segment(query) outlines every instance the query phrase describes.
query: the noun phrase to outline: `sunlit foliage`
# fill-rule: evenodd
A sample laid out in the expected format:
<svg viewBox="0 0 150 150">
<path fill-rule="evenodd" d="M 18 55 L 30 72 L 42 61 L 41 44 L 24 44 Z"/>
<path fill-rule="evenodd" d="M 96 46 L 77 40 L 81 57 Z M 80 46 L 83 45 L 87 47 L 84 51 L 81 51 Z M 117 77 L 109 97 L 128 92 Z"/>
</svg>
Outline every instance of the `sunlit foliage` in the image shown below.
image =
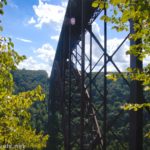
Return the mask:
<svg viewBox="0 0 150 150">
<path fill-rule="evenodd" d="M 24 92 L 19 93 L 15 95 L 13 94 L 14 88 L 13 77 L 11 73 L 11 71 L 17 69 L 17 64 L 18 66 L 19 62 L 25 59 L 25 56 L 19 56 L 17 52 L 14 49 L 14 45 L 10 38 L 8 38 L 0 36 L 0 141 L 1 149 L 6 149 L 5 145 L 13 146 L 14 145 L 24 145 L 23 149 L 24 148 L 28 148 L 41 149 L 45 147 L 48 137 L 47 135 L 43 135 L 43 133 L 38 133 L 37 135 L 36 131 L 31 128 L 30 122 L 30 118 L 31 116 L 28 110 L 35 101 L 40 100 L 40 101 L 44 100 L 45 95 L 44 95 L 40 86 L 38 86 L 35 90 Z M 0 13 L 3 14 L 3 7 L 6 3 L 6 0 L 1 0 L 0 3 Z"/>
<path fill-rule="evenodd" d="M 133 22 L 133 27 L 134 33 L 130 34 L 129 39 L 134 41 L 136 43 L 128 48 L 127 53 L 135 56 L 140 60 L 142 61 L 149 56 L 150 56 L 150 1 L 148 0 L 95 0 L 92 4 L 93 7 L 103 9 L 108 9 L 108 7 L 111 11 L 111 14 L 108 16 L 102 15 L 101 20 L 112 23 L 113 27 L 111 28 L 117 30 L 118 32 L 127 31 L 131 28 L 129 22 Z M 142 69 L 144 70 L 140 70 L 137 68 L 127 68 L 128 73 L 125 77 L 133 81 L 139 81 L 141 82 L 143 86 L 145 91 L 150 91 L 150 63 L 148 64 Z M 143 104 L 126 104 L 121 108 L 125 110 L 130 110 L 137 111 L 140 109 L 149 109 L 150 107 L 150 103 L 144 103 L 144 101 L 143 100 Z M 116 81 L 120 76 L 117 74 L 112 74 L 107 76 L 110 79 Z M 150 136 L 149 132 L 145 135 L 150 138 Z"/>
</svg>

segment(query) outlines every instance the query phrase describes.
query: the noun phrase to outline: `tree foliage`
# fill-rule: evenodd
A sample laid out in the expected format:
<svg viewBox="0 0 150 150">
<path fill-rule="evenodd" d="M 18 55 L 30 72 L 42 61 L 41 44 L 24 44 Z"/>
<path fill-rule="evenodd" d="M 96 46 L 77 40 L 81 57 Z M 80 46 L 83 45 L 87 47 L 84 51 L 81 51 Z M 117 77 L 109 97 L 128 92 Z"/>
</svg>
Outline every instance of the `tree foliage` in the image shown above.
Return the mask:
<svg viewBox="0 0 150 150">
<path fill-rule="evenodd" d="M 122 78 L 120 78 L 114 82 L 110 80 L 108 80 L 107 110 L 107 120 L 111 127 L 107 129 L 107 148 L 108 150 L 112 150 L 119 149 L 119 150 L 128 149 L 129 124 L 129 112 L 120 110 L 120 107 L 128 101 L 126 101 L 129 97 L 129 88 Z M 71 138 L 70 138 L 72 145 L 72 149 L 77 150 L 80 146 L 78 141 L 80 141 L 80 135 L 78 131 L 79 130 L 80 122 L 80 102 L 81 98 L 79 86 L 78 85 L 74 79 L 73 78 L 71 82 L 72 86 L 72 91 L 71 118 L 71 122 L 73 122 L 73 124 L 71 124 Z M 65 122 L 61 122 L 63 118 L 62 117 L 62 113 L 60 109 L 62 106 L 59 99 L 60 98 L 58 95 L 56 102 L 54 110 L 56 111 L 55 115 L 52 122 L 53 124 L 52 126 L 54 131 L 53 139 L 55 135 L 55 142 L 51 143 L 58 147 L 56 148 L 59 149 L 64 146 L 64 140 L 62 135 L 64 135 L 64 131 L 62 129 L 62 123 L 65 123 L 65 128 L 67 128 L 68 124 L 68 111 L 64 111 L 66 116 Z M 103 84 L 104 74 L 100 73 L 95 80 L 97 86 L 96 88 L 93 84 L 92 89 L 92 104 L 95 109 L 98 122 L 101 128 L 104 120 L 103 119 L 103 97 L 101 96 L 100 95 L 99 91 L 103 91 Z M 88 113 L 86 113 L 85 117 L 86 121 L 86 125 L 84 129 L 85 131 L 85 136 L 83 137 L 87 138 L 87 142 L 89 142 L 90 137 L 93 132 L 93 130 L 91 130 L 90 125 L 94 123 L 86 118 L 87 116 L 88 118 Z M 67 109 L 69 97 L 69 85 L 68 78 L 66 78 L 65 87 L 65 110 Z M 143 131 L 144 129 L 144 134 L 147 133 L 149 127 L 148 125 L 149 121 L 149 117 L 144 113 L 144 125 Z M 149 142 L 147 138 L 145 138 L 143 144 L 144 149 L 149 149 L 150 147 L 150 140 Z M 93 78 L 97 73 L 98 72 L 94 72 L 93 71 L 92 76 Z M 150 95 L 146 95 L 147 98 L 150 98 Z M 118 120 L 116 122 L 112 123 L 114 120 Z M 66 77 L 68 74 L 68 72 L 66 72 Z M 123 114 L 119 116 L 120 112 Z M 87 82 L 84 84 L 88 84 L 88 80 Z M 58 92 L 60 91 L 55 90 Z M 115 134 L 116 136 L 113 135 Z"/>
<path fill-rule="evenodd" d="M 43 100 L 44 100 L 45 95 L 44 95 L 40 86 L 38 86 L 33 90 L 25 92 L 21 92 L 17 94 L 13 94 L 14 88 L 13 75 L 12 77 L 11 71 L 17 69 L 17 64 L 18 66 L 19 62 L 25 59 L 25 56 L 19 56 L 17 52 L 14 49 L 14 45 L 10 38 L 8 38 L 0 36 L 0 145 L 6 145 L 8 144 L 9 146 L 18 145 L 24 145 L 27 149 L 31 148 L 40 149 L 45 148 L 48 137 L 47 135 L 44 136 L 42 132 L 38 134 L 37 135 L 36 130 L 33 129 L 30 124 L 30 120 L 31 116 L 29 112 L 29 109 L 34 102 L 38 100 L 42 101 Z M 7 3 L 6 0 L 1 0 L 0 3 L 0 14 L 3 14 L 3 6 Z M 0 148 L 5 150 L 5 146 Z"/>
<path fill-rule="evenodd" d="M 130 34 L 130 39 L 134 40 L 135 42 L 140 39 L 142 39 L 142 41 L 134 45 L 130 46 L 130 48 L 127 52 L 127 54 L 131 54 L 135 56 L 137 56 L 138 59 L 143 60 L 147 57 L 150 56 L 150 13 L 150 4 L 148 0 L 111 0 L 105 1 L 101 0 L 97 0 L 93 2 L 92 6 L 95 7 L 99 7 L 103 10 L 105 6 L 108 9 L 111 5 L 113 12 L 111 16 L 107 16 L 103 15 L 101 19 L 106 21 L 107 22 L 111 22 L 113 25 L 112 29 L 116 29 L 119 32 L 130 29 L 129 28 L 129 26 L 128 22 L 132 20 L 134 22 L 133 26 L 134 30 L 134 33 Z M 148 64 L 143 70 L 143 71 L 136 69 L 138 68 L 133 69 L 129 68 L 127 69 L 130 74 L 128 74 L 130 78 L 130 79 L 135 80 L 142 81 L 143 85 L 147 88 L 144 89 L 149 90 L 150 88 L 150 64 Z M 117 79 L 115 75 L 109 76 L 109 78 L 110 79 L 116 80 Z"/>
<path fill-rule="evenodd" d="M 127 49 L 127 54 L 133 55 L 137 57 L 138 59 L 142 61 L 149 56 L 150 56 L 150 11 L 150 4 L 149 0 L 106 0 L 108 1 L 102 0 L 95 0 L 92 4 L 93 7 L 98 7 L 101 9 L 107 8 L 105 9 L 111 8 L 112 14 L 109 16 L 102 15 L 101 20 L 103 20 L 107 22 L 111 22 L 113 25 L 112 29 L 116 29 L 119 32 L 126 30 L 127 31 L 130 29 L 129 22 L 134 22 L 133 25 L 134 33 L 130 33 L 129 39 L 135 41 L 135 44 L 130 46 L 128 51 Z M 145 66 L 143 70 L 139 70 L 138 68 L 129 68 L 127 69 L 129 73 L 127 77 L 128 78 L 133 81 L 140 81 L 143 85 L 145 91 L 150 91 L 150 63 Z M 148 108 L 149 110 L 150 106 L 150 103 L 144 103 L 144 101 L 143 100 L 143 104 L 125 104 L 122 108 L 125 110 L 132 110 L 136 111 L 140 109 Z M 108 78 L 114 80 L 115 82 L 118 78 L 118 76 L 114 75 L 109 75 Z M 148 132 L 147 137 L 150 137 L 150 135 Z"/>
<path fill-rule="evenodd" d="M 47 134 L 48 124 L 48 95 L 49 89 L 48 82 L 49 84 L 48 73 L 47 75 L 46 71 L 40 70 L 28 70 L 22 69 L 24 70 L 16 70 L 12 72 L 13 77 L 14 81 L 15 89 L 14 93 L 16 94 L 21 92 L 25 92 L 31 90 L 32 90 L 38 86 L 39 85 L 41 86 L 45 94 L 45 101 L 35 101 L 32 105 L 29 110 L 31 114 L 31 118 L 30 122 L 32 127 L 35 129 L 36 129 L 37 133 L 41 132 L 42 131 L 46 134 Z"/>
</svg>

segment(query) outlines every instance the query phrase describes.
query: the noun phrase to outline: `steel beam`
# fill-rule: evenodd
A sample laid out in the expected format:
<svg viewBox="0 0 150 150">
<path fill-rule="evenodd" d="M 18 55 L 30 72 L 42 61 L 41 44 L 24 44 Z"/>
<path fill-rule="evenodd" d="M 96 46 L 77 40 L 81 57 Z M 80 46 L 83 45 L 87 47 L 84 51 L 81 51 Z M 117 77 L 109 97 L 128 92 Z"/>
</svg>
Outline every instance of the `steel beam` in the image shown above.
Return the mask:
<svg viewBox="0 0 150 150">
<path fill-rule="evenodd" d="M 107 23 L 108 22 L 104 21 L 104 94 L 103 92 L 104 98 L 104 103 L 103 101 L 104 105 L 104 116 L 103 120 L 104 118 L 103 129 L 103 139 L 104 143 L 103 146 L 103 150 L 106 150 L 107 140 Z M 107 10 L 105 5 L 104 8 L 104 15 L 107 16 Z"/>
<path fill-rule="evenodd" d="M 143 148 L 143 110 L 139 110 L 137 111 L 131 111 L 130 114 L 130 135 L 129 146 L 130 150 L 142 150 Z M 131 81 L 130 88 L 130 102 L 134 104 L 136 103 L 139 104 L 143 103 L 143 96 L 142 83 L 139 81 Z M 142 61 L 138 59 L 139 58 L 131 54 L 130 61 L 130 67 L 133 69 L 137 69 L 142 71 L 143 65 L 142 66 Z M 134 23 L 131 19 L 130 22 L 130 33 L 133 34 L 135 33 L 134 28 Z M 130 42 L 131 47 L 133 45 L 135 45 L 141 43 L 141 40 L 139 39 L 136 41 L 135 41 L 131 39 Z M 139 51 L 141 51 L 140 48 Z"/>
<path fill-rule="evenodd" d="M 107 43 L 108 39 L 107 34 L 108 31 L 106 22 L 104 20 L 104 44 L 101 44 L 100 40 L 96 37 L 92 31 L 92 24 L 98 16 L 98 14 L 102 12 L 107 16 L 107 9 L 102 10 L 91 8 L 92 0 L 70 0 L 67 9 L 55 57 L 51 75 L 51 83 L 49 105 L 49 131 L 51 139 L 49 141 L 49 149 L 57 150 L 60 143 L 57 143 L 57 138 L 58 132 L 62 132 L 64 142 L 62 146 L 66 150 L 72 150 L 72 146 L 78 146 L 75 148 L 82 150 L 107 150 L 108 136 L 110 133 L 116 139 L 123 149 L 127 149 L 113 129 L 113 128 L 124 112 L 120 110 L 114 118 L 109 118 L 108 111 L 109 97 L 107 97 L 108 92 L 108 83 L 106 77 L 108 73 L 107 67 L 108 63 L 111 63 L 123 79 L 126 84 L 130 86 L 130 103 L 142 103 L 143 96 L 141 83 L 137 81 L 132 81 L 130 85 L 128 81 L 124 76 L 124 75 L 120 70 L 113 58 L 128 38 L 128 34 L 117 48 L 112 55 L 109 55 L 107 50 L 108 48 Z M 129 150 L 142 150 L 142 130 L 143 126 L 142 119 L 142 111 L 130 112 L 130 137 Z M 102 54 L 96 62 L 93 61 L 93 44 L 92 39 L 97 43 Z M 131 55 L 130 67 L 142 70 L 142 62 L 135 56 Z M 85 50 L 85 35 L 88 30 L 90 37 L 89 43 L 90 43 L 89 49 Z M 101 89 L 96 83 L 96 81 L 99 77 L 100 73 L 102 74 L 101 78 L 103 79 L 103 88 Z M 93 71 L 103 58 L 103 64 L 99 67 L 99 71 L 93 75 Z M 99 96 L 97 101 L 100 107 L 96 108 L 94 104 L 96 103 L 94 97 L 95 92 Z M 75 18 L 75 26 L 70 26 L 70 18 Z M 135 41 L 131 40 L 131 45 L 141 42 L 140 40 Z M 134 33 L 132 20 L 130 23 L 131 27 L 131 33 Z M 58 121 L 61 117 L 62 129 L 61 129 Z M 58 119 L 57 113 L 58 113 L 62 116 Z M 73 120 L 79 117 L 79 122 Z M 80 50 L 77 48 L 81 42 Z M 85 64 L 86 58 L 89 65 Z M 85 53 L 89 50 L 89 56 Z M 79 129 L 81 133 L 76 133 Z M 58 122 L 58 127 L 55 126 Z M 74 57 L 74 62 L 72 58 L 72 57 Z M 93 95 L 93 89 L 95 90 Z M 75 103 L 76 100 L 79 103 Z M 77 109 L 73 109 L 75 106 Z"/>
<path fill-rule="evenodd" d="M 85 107 L 85 103 L 84 92 L 85 76 L 85 4 L 84 0 L 82 0 L 81 3 L 81 40 L 82 44 L 81 59 L 81 118 L 80 122 L 81 120 L 80 125 L 81 123 L 80 130 L 80 150 L 84 150 L 84 123 L 85 109 L 84 111 Z"/>
</svg>

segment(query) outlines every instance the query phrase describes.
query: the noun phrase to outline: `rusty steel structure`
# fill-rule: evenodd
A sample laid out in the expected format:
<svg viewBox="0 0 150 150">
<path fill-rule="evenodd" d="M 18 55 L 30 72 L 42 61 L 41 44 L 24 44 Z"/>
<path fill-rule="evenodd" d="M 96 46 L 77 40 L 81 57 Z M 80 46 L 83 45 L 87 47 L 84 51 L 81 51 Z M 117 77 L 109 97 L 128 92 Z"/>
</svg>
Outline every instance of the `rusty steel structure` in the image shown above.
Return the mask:
<svg viewBox="0 0 150 150">
<path fill-rule="evenodd" d="M 111 113 L 108 107 L 110 101 L 108 97 L 109 89 L 107 76 L 109 72 L 107 68 L 110 62 L 122 78 L 124 84 L 130 92 L 128 100 L 132 103 L 142 103 L 143 95 L 141 84 L 140 82 L 136 81 L 129 82 L 124 76 L 124 75 L 113 59 L 120 49 L 123 44 L 128 40 L 129 33 L 111 55 L 108 52 L 108 40 L 107 35 L 109 31 L 107 23 L 104 20 L 101 30 L 103 30 L 103 44 L 93 32 L 93 22 L 102 14 L 107 15 L 107 9 L 92 8 L 91 5 L 93 1 L 91 0 L 69 0 L 59 40 L 53 65 L 50 80 L 49 115 L 49 129 L 50 137 L 48 143 L 48 150 L 59 150 L 63 147 L 64 150 L 106 150 L 108 145 L 111 144 L 108 137 L 110 137 L 120 145 L 121 149 L 142 150 L 143 146 L 143 130 L 142 132 L 143 127 L 142 118 L 143 114 L 142 110 L 137 112 L 132 112 L 129 114 L 118 108 L 113 118 L 109 118 L 109 113 Z M 126 114 L 126 119 L 128 123 L 128 127 L 124 132 L 128 138 L 125 139 L 115 132 L 116 128 L 115 124 L 124 117 L 125 112 Z M 142 62 L 138 60 L 135 56 L 131 56 L 130 61 L 130 67 L 142 69 Z M 101 53 L 96 63 L 93 60 L 93 41 L 97 44 Z M 103 82 L 103 86 L 99 87 L 96 82 L 100 77 Z M 130 33 L 134 32 L 133 27 L 133 23 L 131 20 L 130 25 L 131 26 Z M 99 98 L 95 101 L 94 92 L 96 92 Z M 86 45 L 86 34 L 88 34 L 88 48 Z M 98 70 L 94 73 L 93 69 L 98 66 Z M 135 44 L 134 41 L 130 41 L 130 45 Z M 100 61 L 102 62 L 100 66 L 97 65 Z M 61 141 L 63 141 L 61 147 L 59 145 Z M 123 142 L 127 143 L 126 148 Z M 97 108 L 95 102 L 99 107 Z M 111 105 L 113 105 L 112 101 Z"/>
</svg>

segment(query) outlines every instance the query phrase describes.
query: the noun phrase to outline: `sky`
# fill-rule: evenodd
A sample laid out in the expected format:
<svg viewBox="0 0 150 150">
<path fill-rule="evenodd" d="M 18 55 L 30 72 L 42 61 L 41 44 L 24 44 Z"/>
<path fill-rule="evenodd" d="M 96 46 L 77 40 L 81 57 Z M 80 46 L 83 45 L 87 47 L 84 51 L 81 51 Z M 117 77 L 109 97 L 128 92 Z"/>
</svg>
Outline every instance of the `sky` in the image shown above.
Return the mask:
<svg viewBox="0 0 150 150">
<path fill-rule="evenodd" d="M 3 35 L 11 38 L 15 45 L 15 50 L 21 55 L 26 55 L 28 58 L 17 66 L 21 69 L 38 70 L 46 70 L 49 75 L 50 75 L 52 65 L 56 50 L 60 32 L 64 17 L 68 0 L 8 0 L 8 5 L 4 9 L 4 15 L 1 19 L 4 30 L 2 34 Z M 108 53 L 111 55 L 123 40 L 128 33 L 126 32 L 120 33 L 114 32 L 116 31 L 111 30 L 111 26 L 112 25 L 108 24 Z M 129 56 L 126 56 L 126 50 L 130 47 L 128 46 L 129 42 L 127 40 L 113 58 L 116 64 L 123 71 L 129 64 Z M 103 22 L 98 18 L 93 24 L 93 31 L 94 33 L 102 44 L 102 46 L 104 42 L 103 29 Z M 100 49 L 97 44 L 93 40 L 93 66 L 97 61 L 102 53 L 101 53 Z M 86 54 L 89 55 L 89 35 L 87 32 L 86 37 Z M 115 67 L 109 62 L 108 67 L 108 71 L 115 71 Z M 101 61 L 98 65 L 95 71 L 97 71 L 103 62 Z M 85 63 L 88 65 L 88 62 Z"/>
<path fill-rule="evenodd" d="M 2 34 L 3 35 L 7 37 L 10 37 L 14 43 L 15 47 L 15 50 L 21 55 L 25 55 L 28 57 L 27 58 L 24 62 L 20 63 L 18 67 L 21 69 L 23 68 L 27 69 L 40 70 L 46 70 L 50 75 L 51 68 L 53 61 L 55 53 L 55 49 L 56 49 L 61 28 L 64 16 L 66 10 L 67 2 L 66 0 L 8 0 L 8 4 L 4 9 L 4 15 L 1 20 L 2 20 L 3 31 Z"/>
</svg>

